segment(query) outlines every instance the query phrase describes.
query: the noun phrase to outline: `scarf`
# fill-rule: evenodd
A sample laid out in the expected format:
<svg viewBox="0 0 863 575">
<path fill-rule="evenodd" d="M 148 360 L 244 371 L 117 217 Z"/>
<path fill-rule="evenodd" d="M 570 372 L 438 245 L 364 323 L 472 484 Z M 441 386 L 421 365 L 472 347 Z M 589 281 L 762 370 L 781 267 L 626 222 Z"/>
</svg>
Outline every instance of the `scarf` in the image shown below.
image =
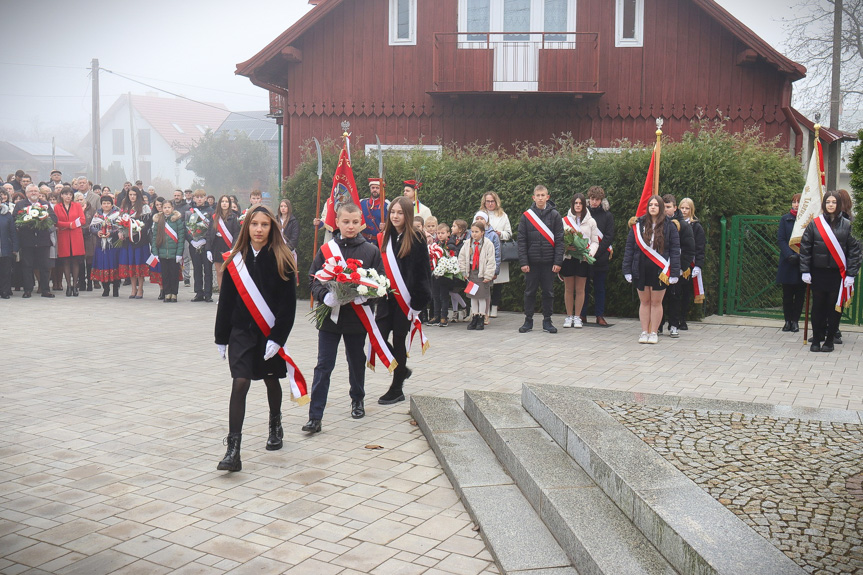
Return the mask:
<svg viewBox="0 0 863 575">
<path fill-rule="evenodd" d="M 480 242 L 474 242 L 474 249 L 472 261 L 472 265 L 471 270 L 477 270 L 479 266 L 480 250 Z"/>
<path fill-rule="evenodd" d="M 798 213 L 798 211 L 796 210 L 790 210 L 790 214 L 796 218 Z"/>
</svg>

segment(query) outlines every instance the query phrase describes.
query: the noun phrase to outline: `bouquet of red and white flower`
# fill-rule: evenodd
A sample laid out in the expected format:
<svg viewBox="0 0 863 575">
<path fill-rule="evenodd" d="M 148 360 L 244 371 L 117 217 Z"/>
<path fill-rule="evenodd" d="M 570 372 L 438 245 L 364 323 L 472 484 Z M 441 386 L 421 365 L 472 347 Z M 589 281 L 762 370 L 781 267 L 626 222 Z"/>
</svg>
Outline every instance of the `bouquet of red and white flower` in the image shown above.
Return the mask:
<svg viewBox="0 0 863 575">
<path fill-rule="evenodd" d="M 368 299 L 383 297 L 390 291 L 390 283 L 387 277 L 378 273 L 374 268 L 362 268 L 363 261 L 351 258 L 345 259 L 337 256 L 326 259 L 322 268 L 313 277 L 327 286 L 328 290 L 335 297 L 337 304 L 335 308 L 323 303 L 316 306 L 312 312 L 314 316 L 316 326 L 320 328 L 326 318 L 330 315 L 335 323 L 338 319 L 338 307 L 353 302 L 356 298 L 361 297 Z"/>
<path fill-rule="evenodd" d="M 51 230 L 56 226 L 50 216 L 47 207 L 40 204 L 35 204 L 22 208 L 16 215 L 15 223 L 17 228 L 28 228 L 36 231 L 47 230 Z"/>
<path fill-rule="evenodd" d="M 206 235 L 209 229 L 209 223 L 204 219 L 200 218 L 196 212 L 192 212 L 186 226 L 190 239 L 190 244 L 199 252 L 201 252 L 206 244 Z"/>
<path fill-rule="evenodd" d="M 117 219 L 116 223 L 119 228 L 119 239 L 117 243 L 115 243 L 115 247 L 119 247 L 125 239 L 130 239 L 133 241 L 140 241 L 140 235 L 143 229 L 144 225 L 142 221 L 130 216 L 128 213 L 124 213 Z M 137 234 L 138 240 L 134 239 Z"/>
</svg>

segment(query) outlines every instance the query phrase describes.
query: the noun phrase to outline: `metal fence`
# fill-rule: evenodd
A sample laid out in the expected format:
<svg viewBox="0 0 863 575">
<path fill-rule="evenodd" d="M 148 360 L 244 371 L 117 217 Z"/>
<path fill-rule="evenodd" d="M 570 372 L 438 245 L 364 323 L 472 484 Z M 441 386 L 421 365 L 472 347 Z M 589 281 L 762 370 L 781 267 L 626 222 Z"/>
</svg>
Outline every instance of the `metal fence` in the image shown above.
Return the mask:
<svg viewBox="0 0 863 575">
<path fill-rule="evenodd" d="M 782 319 L 782 288 L 775 280 L 780 251 L 776 240 L 780 216 L 764 216 L 741 215 L 732 217 L 730 236 L 727 232 L 727 219 L 722 217 L 722 246 L 720 264 L 720 291 L 719 314 Z M 863 291 L 858 278 L 851 306 L 844 311 L 842 322 L 863 325 Z"/>
</svg>

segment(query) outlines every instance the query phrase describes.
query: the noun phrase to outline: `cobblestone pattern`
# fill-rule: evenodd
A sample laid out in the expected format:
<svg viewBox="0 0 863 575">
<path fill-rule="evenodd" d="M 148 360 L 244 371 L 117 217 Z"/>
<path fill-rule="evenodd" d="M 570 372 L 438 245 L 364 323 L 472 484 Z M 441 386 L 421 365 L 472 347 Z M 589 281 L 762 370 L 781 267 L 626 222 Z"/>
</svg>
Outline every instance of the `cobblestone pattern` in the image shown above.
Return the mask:
<svg viewBox="0 0 863 575">
<path fill-rule="evenodd" d="M 806 570 L 814 574 L 840 574 L 863 573 L 863 501 L 846 488 L 863 469 L 863 426 L 859 425 L 754 416 L 738 413 L 699 411 L 669 407 L 597 403 L 691 479 Z"/>
</svg>

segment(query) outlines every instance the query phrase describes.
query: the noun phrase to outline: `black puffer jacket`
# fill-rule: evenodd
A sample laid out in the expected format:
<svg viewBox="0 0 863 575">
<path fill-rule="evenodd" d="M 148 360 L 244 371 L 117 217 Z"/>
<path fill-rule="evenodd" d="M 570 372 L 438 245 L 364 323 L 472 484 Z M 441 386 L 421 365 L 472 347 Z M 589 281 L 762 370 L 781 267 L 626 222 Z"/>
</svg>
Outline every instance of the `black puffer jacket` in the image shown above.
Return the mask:
<svg viewBox="0 0 863 575">
<path fill-rule="evenodd" d="M 701 222 L 696 220 L 690 222 L 694 236 L 695 244 L 695 266 L 703 269 L 705 264 L 706 250 L 706 234 Z M 681 261 L 682 266 L 686 266 L 692 262 Z"/>
<path fill-rule="evenodd" d="M 694 231 L 690 223 L 686 222 L 679 210 L 677 210 L 672 219 L 678 223 L 680 250 L 680 260 L 681 270 L 688 270 L 696 255 L 696 243 L 694 235 Z"/>
<path fill-rule="evenodd" d="M 393 252 L 396 256 L 398 266 L 411 297 L 410 305 L 415 310 L 422 310 L 427 307 L 431 299 L 431 271 L 429 263 L 428 248 L 424 234 L 409 234 L 408 238 L 413 238 L 414 242 L 409 255 L 404 258 L 399 258 L 398 254 L 405 235 L 393 236 Z M 377 305 L 376 312 L 376 319 L 382 319 L 389 314 L 390 305 Z M 394 295 L 389 294 L 387 299 L 394 299 Z M 396 286 L 391 286 L 394 290 Z"/>
<path fill-rule="evenodd" d="M 563 262 L 564 250 L 564 232 L 562 218 L 550 200 L 544 209 L 540 210 L 535 203 L 530 208 L 551 231 L 555 242 L 553 247 L 548 241 L 528 219 L 526 215 L 522 214 L 518 227 L 518 243 L 519 263 L 521 267 L 544 263 L 561 266 Z"/>
<path fill-rule="evenodd" d="M 674 221 L 666 216 L 664 248 L 662 256 L 670 262 L 669 277 L 678 277 L 680 273 L 680 242 L 678 229 Z M 622 273 L 632 275 L 633 278 L 639 278 L 640 261 L 642 257 L 646 257 L 636 243 L 632 224 L 630 220 L 629 229 L 622 267 Z M 644 219 L 648 216 L 641 216 L 637 221 L 639 228 L 643 225 Z"/>
<path fill-rule="evenodd" d="M 614 236 L 614 218 L 612 213 L 606 209 L 607 204 L 604 199 L 602 205 L 595 209 L 588 206 L 588 210 L 595 221 L 598 229 L 602 232 L 602 238 L 595 256 L 596 261 L 593 265 L 594 270 L 603 271 L 608 270 L 611 253 L 607 250 L 613 244 Z"/>
<path fill-rule="evenodd" d="M 816 228 L 813 220 L 805 229 L 800 245 L 800 273 L 812 273 L 814 269 L 838 269 L 838 265 L 830 253 L 826 243 Z M 861 247 L 859 241 L 851 235 L 851 222 L 844 217 L 840 217 L 830 224 L 834 234 L 846 257 L 846 266 L 847 276 L 856 276 L 860 268 L 861 262 Z"/>
<path fill-rule="evenodd" d="M 337 243 L 344 259 L 357 259 L 363 262 L 361 267 L 368 269 L 373 267 L 379 274 L 384 275 L 384 268 L 379 249 L 373 244 L 369 243 L 360 235 L 353 238 L 343 238 L 337 233 L 332 240 Z M 338 324 L 334 323 L 330 316 L 325 319 L 319 330 L 332 333 L 355 334 L 367 333 L 351 304 L 341 306 L 338 317 Z M 329 291 L 326 285 L 313 277 L 323 266 L 325 258 L 320 248 L 311 266 L 309 272 L 311 284 L 311 291 L 316 301 L 323 303 L 324 297 Z"/>
</svg>

